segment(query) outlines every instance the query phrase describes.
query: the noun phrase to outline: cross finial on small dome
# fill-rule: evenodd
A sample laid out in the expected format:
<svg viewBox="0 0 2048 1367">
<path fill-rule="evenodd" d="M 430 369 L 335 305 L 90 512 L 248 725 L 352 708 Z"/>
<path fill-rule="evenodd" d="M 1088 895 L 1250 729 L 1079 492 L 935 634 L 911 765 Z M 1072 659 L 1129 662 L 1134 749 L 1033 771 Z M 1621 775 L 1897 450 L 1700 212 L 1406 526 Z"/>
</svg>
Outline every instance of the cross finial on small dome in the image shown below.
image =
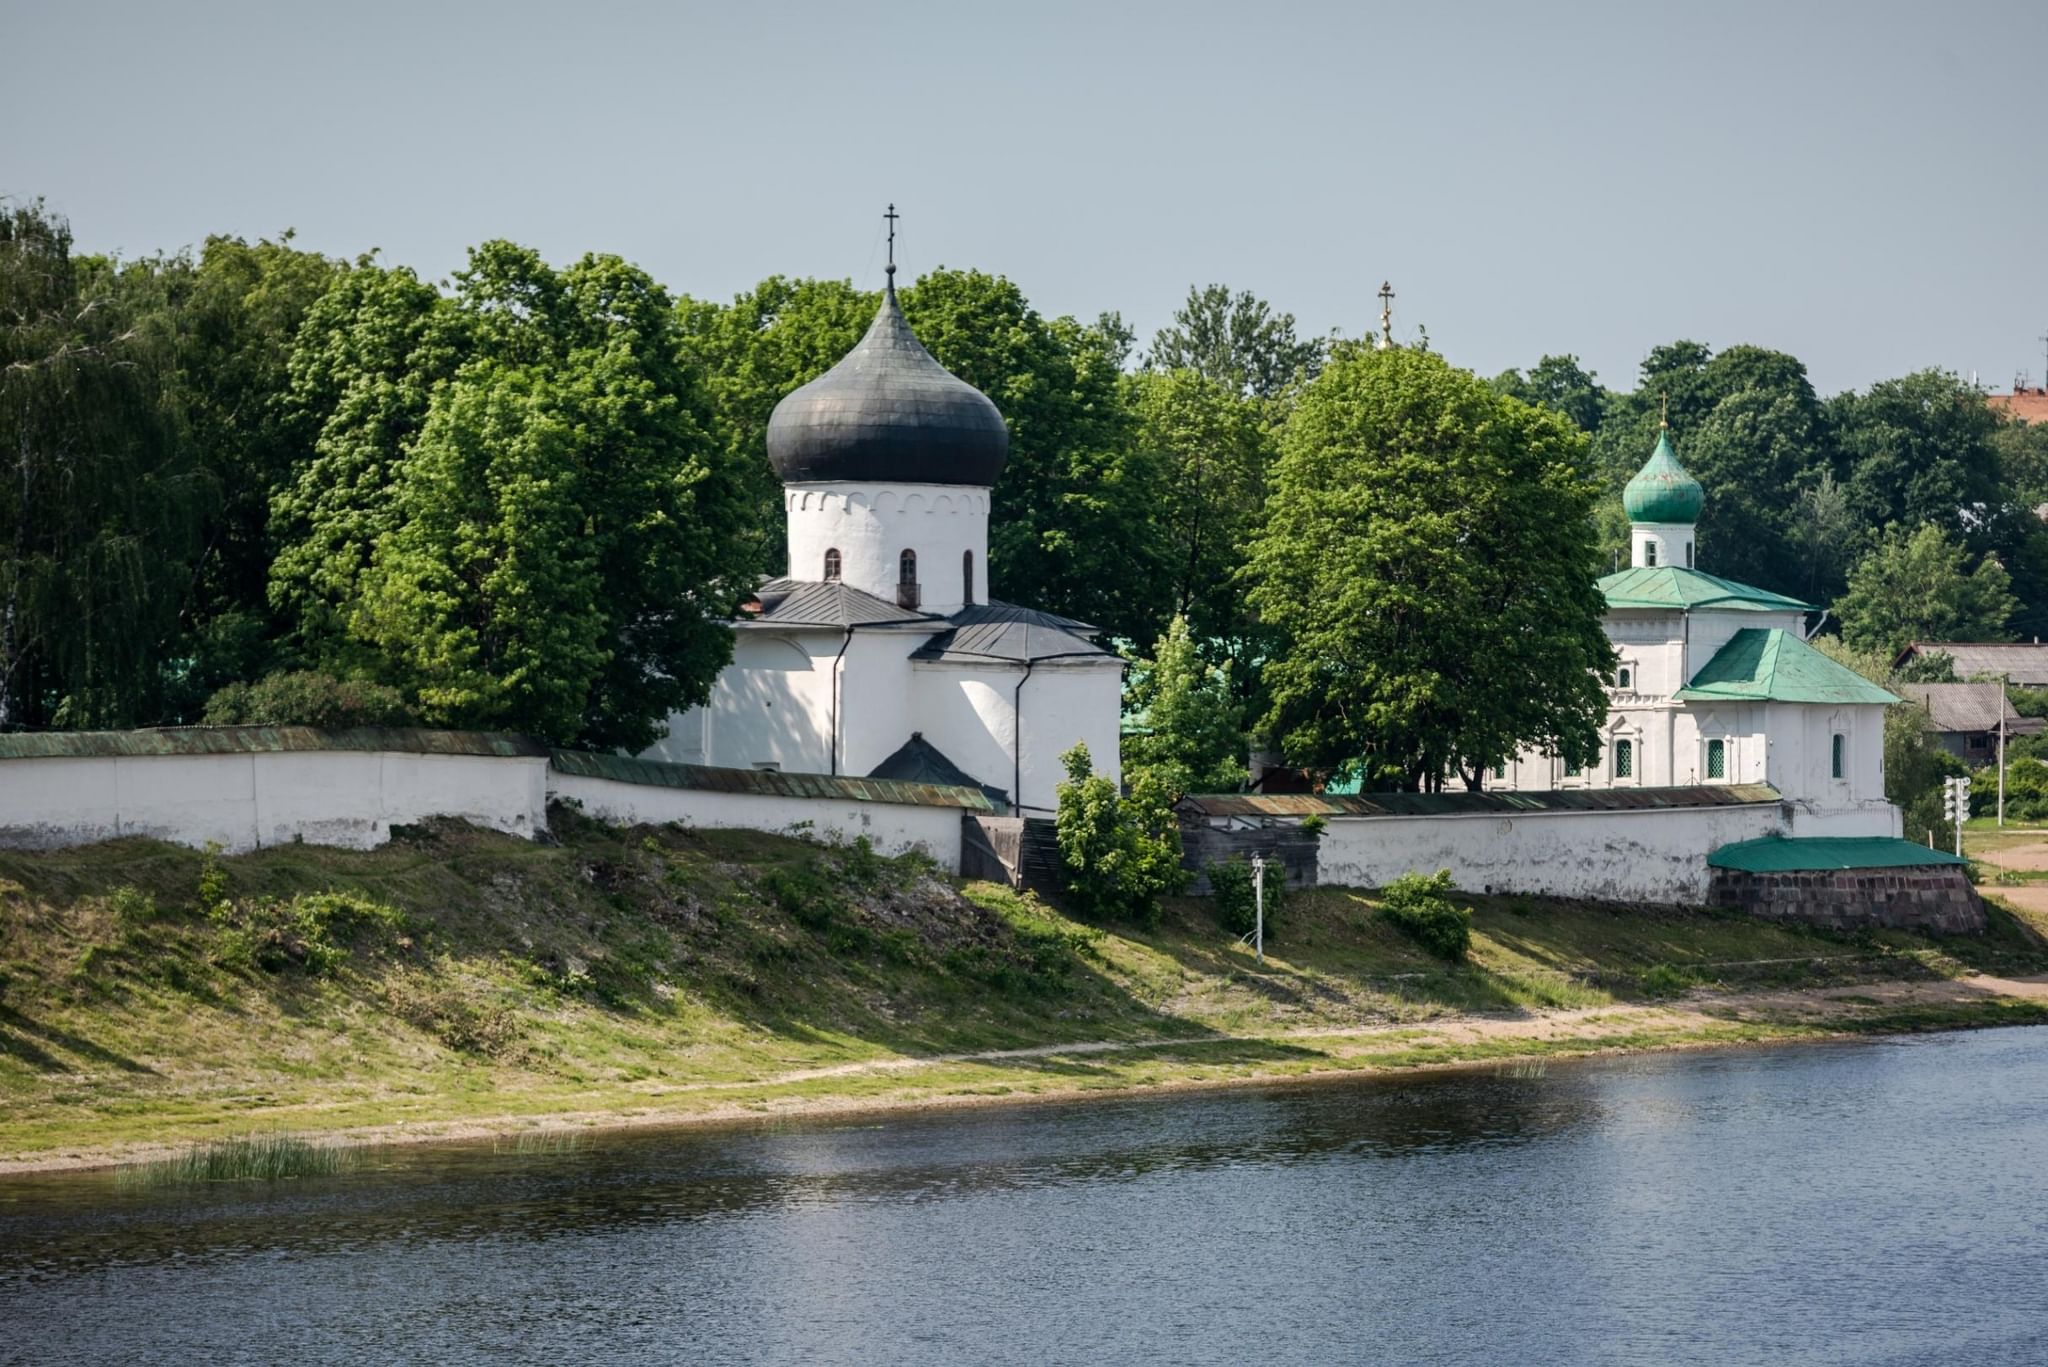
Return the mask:
<svg viewBox="0 0 2048 1367">
<path fill-rule="evenodd" d="M 1392 332 L 1391 319 L 1391 304 L 1395 295 L 1389 280 L 1382 284 L 1378 296 L 1382 302 L 1381 323 L 1381 334 L 1377 343 L 1378 349 L 1390 349 L 1395 345 Z"/>
<path fill-rule="evenodd" d="M 1660 391 L 1660 430 L 1669 432 L 1668 418 L 1668 391 Z"/>
<path fill-rule="evenodd" d="M 896 221 L 900 216 L 896 211 L 892 201 L 887 207 L 884 217 L 888 224 L 888 250 L 886 270 L 889 291 L 893 294 L 893 279 L 896 269 L 893 253 Z"/>
</svg>

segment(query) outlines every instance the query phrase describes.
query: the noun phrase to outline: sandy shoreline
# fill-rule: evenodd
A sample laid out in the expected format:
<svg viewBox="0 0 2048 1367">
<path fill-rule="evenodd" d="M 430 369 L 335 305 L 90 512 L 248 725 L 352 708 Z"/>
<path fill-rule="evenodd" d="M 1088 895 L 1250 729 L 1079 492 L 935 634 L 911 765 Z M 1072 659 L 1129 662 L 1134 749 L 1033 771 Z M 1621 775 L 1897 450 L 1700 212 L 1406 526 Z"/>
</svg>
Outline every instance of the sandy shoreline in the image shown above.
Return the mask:
<svg viewBox="0 0 2048 1367">
<path fill-rule="evenodd" d="M 1560 1044 L 1571 1046 L 1567 1058 L 1734 1047 L 1873 1033 L 1872 1014 L 2048 1002 L 2048 977 L 2006 978 L 1974 976 L 1933 982 L 1865 984 L 1839 988 L 1730 994 L 1698 993 L 1663 1004 L 1606 1006 L 1504 1016 L 1446 1016 L 1422 1022 L 1185 1039 L 1087 1041 L 965 1054 L 886 1058 L 733 1081 L 675 1084 L 646 1097 L 650 1104 L 637 1108 L 488 1117 L 289 1132 L 330 1144 L 358 1147 L 471 1142 L 528 1135 L 720 1126 L 1084 1100 L 1500 1065 L 1520 1059 L 1557 1058 Z M 1197 1059 L 1184 1064 L 1188 1076 L 1169 1076 L 1126 1085 L 1061 1085 L 991 1091 L 942 1081 L 921 1086 L 916 1074 L 956 1067 L 1034 1060 L 1139 1058 L 1259 1045 L 1326 1046 L 1314 1065 L 1279 1068 L 1252 1063 L 1228 1064 L 1220 1075 Z M 0 1155 L 0 1175 L 77 1171 L 151 1161 L 185 1151 L 190 1144 L 136 1142 Z M 771 1097 L 723 1102 L 703 1099 L 788 1085 L 901 1076 L 905 1085 L 894 1093 Z M 1731 1024 L 1764 1027 L 1759 1037 L 1732 1041 L 1725 1036 Z M 1399 1063 L 1371 1047 L 1376 1043 L 1406 1046 Z M 1442 1060 L 1413 1058 L 1415 1049 L 1445 1048 Z M 694 1105 L 663 1104 L 662 1097 L 699 1099 Z M 1484 1049 L 1484 1057 L 1459 1056 L 1458 1049 Z"/>
</svg>

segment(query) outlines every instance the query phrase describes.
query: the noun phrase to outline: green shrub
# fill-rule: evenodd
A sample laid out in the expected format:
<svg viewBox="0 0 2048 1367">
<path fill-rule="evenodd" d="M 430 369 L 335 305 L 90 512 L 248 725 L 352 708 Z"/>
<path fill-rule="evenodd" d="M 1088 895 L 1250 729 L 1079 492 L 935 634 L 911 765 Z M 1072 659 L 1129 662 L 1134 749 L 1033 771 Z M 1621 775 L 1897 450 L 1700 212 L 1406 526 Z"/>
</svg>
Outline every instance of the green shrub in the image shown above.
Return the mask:
<svg viewBox="0 0 2048 1367">
<path fill-rule="evenodd" d="M 1638 980 L 1640 990 L 1647 996 L 1664 997 L 1679 995 L 1698 981 L 1692 972 L 1667 963 L 1660 963 L 1641 974 Z"/>
<path fill-rule="evenodd" d="M 297 970 L 314 977 L 332 974 L 348 960 L 352 945 L 365 939 L 390 939 L 403 932 L 403 913 L 358 893 L 334 891 L 241 903 L 221 900 L 208 913 L 222 932 L 220 958 L 226 965 L 280 973 Z"/>
<path fill-rule="evenodd" d="M 206 725 L 298 725 L 330 729 L 411 724 L 412 718 L 397 690 L 363 680 L 344 679 L 314 671 L 272 673 L 253 684 L 233 683 L 211 695 L 202 718 Z"/>
<path fill-rule="evenodd" d="M 1430 953 L 1451 962 L 1463 961 L 1469 949 L 1471 916 L 1469 910 L 1448 900 L 1451 881 L 1448 869 L 1430 875 L 1411 873 L 1394 880 L 1380 891 L 1379 914 Z"/>
<path fill-rule="evenodd" d="M 1317 838 L 1327 830 L 1328 822 L 1325 816 L 1319 813 L 1309 815 L 1299 823 L 1299 829 L 1302 833 Z"/>
<path fill-rule="evenodd" d="M 118 924 L 125 928 L 136 928 L 158 919 L 160 913 L 154 898 L 150 893 L 130 885 L 122 885 L 112 890 L 105 898 L 105 905 Z"/>
<path fill-rule="evenodd" d="M 1140 773 L 1129 796 L 1122 797 L 1113 782 L 1094 773 L 1086 744 L 1074 746 L 1060 757 L 1069 778 L 1058 785 L 1057 838 L 1062 861 L 1066 894 L 1077 911 L 1093 919 L 1126 918 L 1147 926 L 1158 922 L 1160 896 L 1184 889 L 1188 876 L 1180 863 L 1182 850 L 1179 829 L 1166 791 L 1154 776 Z"/>
<path fill-rule="evenodd" d="M 1258 908 L 1255 896 L 1252 864 L 1241 856 L 1209 865 L 1207 872 L 1214 894 L 1218 916 L 1228 931 L 1240 936 L 1252 933 L 1255 928 Z M 1274 939 L 1276 925 L 1284 908 L 1286 893 L 1285 871 L 1277 861 L 1268 861 L 1264 883 L 1264 938 Z"/>
</svg>

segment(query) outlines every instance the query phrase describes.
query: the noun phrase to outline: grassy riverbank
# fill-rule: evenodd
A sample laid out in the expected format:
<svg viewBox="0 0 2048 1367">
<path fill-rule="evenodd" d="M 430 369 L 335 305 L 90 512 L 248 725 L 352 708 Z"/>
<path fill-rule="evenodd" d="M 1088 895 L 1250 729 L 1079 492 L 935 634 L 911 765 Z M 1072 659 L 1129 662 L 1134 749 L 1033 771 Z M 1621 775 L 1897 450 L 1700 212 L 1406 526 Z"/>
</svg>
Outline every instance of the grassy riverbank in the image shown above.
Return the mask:
<svg viewBox="0 0 2048 1367">
<path fill-rule="evenodd" d="M 1215 925 L 1204 902 L 1177 903 L 1157 929 L 1091 928 L 989 884 L 958 890 L 918 863 L 741 832 L 617 831 L 563 815 L 561 843 L 541 846 L 453 826 L 420 831 L 369 854 L 293 846 L 222 861 L 145 841 L 0 860 L 0 1168 L 89 1160 L 247 1133 L 348 1133 L 376 1138 L 971 1100 L 1496 1059 L 2042 1019 L 2048 1009 L 2018 977 L 2048 973 L 2048 912 L 2000 910 L 1983 940 L 1811 933 L 1724 915 L 1635 912 L 1526 899 L 1475 900 L 1472 962 L 1453 969 L 1429 958 L 1375 915 L 1369 896 L 1329 889 L 1294 898 L 1263 966 Z"/>
</svg>

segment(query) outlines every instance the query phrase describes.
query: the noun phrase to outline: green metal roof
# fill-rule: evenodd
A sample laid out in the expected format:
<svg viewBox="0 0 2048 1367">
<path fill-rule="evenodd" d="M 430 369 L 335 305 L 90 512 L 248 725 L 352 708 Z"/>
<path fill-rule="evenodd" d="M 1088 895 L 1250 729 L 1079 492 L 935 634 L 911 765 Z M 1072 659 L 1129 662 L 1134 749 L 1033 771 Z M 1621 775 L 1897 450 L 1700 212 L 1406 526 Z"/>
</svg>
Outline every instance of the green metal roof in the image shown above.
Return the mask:
<svg viewBox="0 0 2048 1367">
<path fill-rule="evenodd" d="M 550 762 L 557 772 L 582 777 L 691 790 L 820 799 L 840 799 L 909 805 L 949 807 L 988 812 L 995 808 L 979 788 L 875 778 L 677 764 L 592 752 L 554 750 Z"/>
<path fill-rule="evenodd" d="M 1740 629 L 1674 696 L 1681 701 L 1732 700 L 1854 704 L 1892 704 L 1901 700 L 1782 629 Z"/>
<path fill-rule="evenodd" d="M 30 732 L 0 733 L 0 760 L 81 757 L 149 757 L 224 754 L 337 751 L 382 752 L 509 757 L 543 757 L 549 752 L 540 743 L 516 734 L 377 727 L 331 730 L 297 726 L 231 726 L 172 728 L 101 732 Z"/>
<path fill-rule="evenodd" d="M 1681 566 L 1633 567 L 1603 577 L 1597 582 L 1609 608 L 1644 608 L 1683 611 L 1702 609 L 1745 611 L 1809 612 L 1812 606 L 1798 600 Z"/>
<path fill-rule="evenodd" d="M 1214 817 L 1247 816 L 1287 817 L 1326 816 L 1437 816 L 1579 811 L 1619 811 L 1676 809 L 1776 803 L 1780 793 L 1765 784 L 1706 784 L 1672 787 L 1419 793 L 1387 792 L 1364 794 L 1200 794 L 1183 797 L 1177 805 Z"/>
<path fill-rule="evenodd" d="M 1703 504 L 1703 488 L 1677 461 L 1666 431 L 1661 431 L 1655 449 L 1644 466 L 1625 486 L 1623 494 L 1624 509 L 1633 523 L 1694 524 Z"/>
<path fill-rule="evenodd" d="M 1867 837 L 1795 837 L 1770 836 L 1721 846 L 1708 856 L 1709 866 L 1753 873 L 1841 870 L 1966 864 L 1967 861 L 1952 854 L 1902 839 Z"/>
</svg>

